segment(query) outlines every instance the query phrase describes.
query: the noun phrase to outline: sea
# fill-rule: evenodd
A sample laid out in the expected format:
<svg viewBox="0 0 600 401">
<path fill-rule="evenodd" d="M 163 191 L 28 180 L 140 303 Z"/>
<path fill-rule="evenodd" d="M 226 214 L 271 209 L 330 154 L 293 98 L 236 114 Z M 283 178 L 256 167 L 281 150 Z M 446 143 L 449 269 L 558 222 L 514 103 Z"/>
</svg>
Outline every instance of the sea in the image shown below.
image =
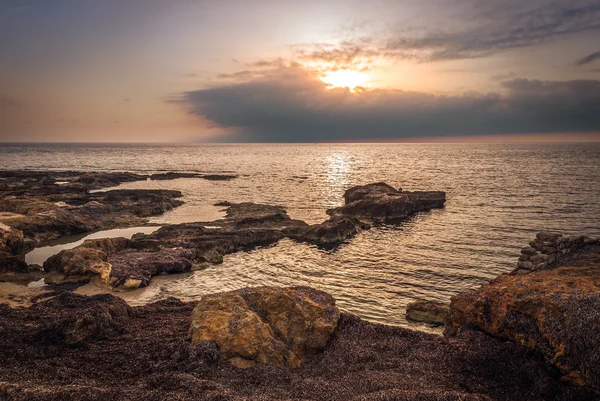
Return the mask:
<svg viewBox="0 0 600 401">
<path fill-rule="evenodd" d="M 344 191 L 352 186 L 382 181 L 405 190 L 442 190 L 448 194 L 445 208 L 420 214 L 399 225 L 376 227 L 362 233 L 334 250 L 326 250 L 285 239 L 273 246 L 227 255 L 222 264 L 186 274 L 155 277 L 148 287 L 121 294 L 131 304 L 138 305 L 172 296 L 187 300 L 195 300 L 206 294 L 246 287 L 267 285 L 286 286 L 307 285 L 326 291 L 334 296 L 340 309 L 374 322 L 413 327 L 405 318 L 406 305 L 417 298 L 448 302 L 453 295 L 475 288 L 514 268 L 521 249 L 540 231 L 557 231 L 567 235 L 582 234 L 600 237 L 600 143 L 462 144 L 4 144 L 0 145 L 0 169 L 156 172 L 172 171 L 235 174 L 239 178 L 229 181 L 182 178 L 169 181 L 145 181 L 121 184 L 118 188 L 159 188 L 181 190 L 185 205 L 151 220 L 158 225 L 198 221 L 211 221 L 223 216 L 223 209 L 212 205 L 219 201 L 264 203 L 285 206 L 290 216 L 313 224 L 327 219 L 326 209 L 342 205 Z"/>
</svg>

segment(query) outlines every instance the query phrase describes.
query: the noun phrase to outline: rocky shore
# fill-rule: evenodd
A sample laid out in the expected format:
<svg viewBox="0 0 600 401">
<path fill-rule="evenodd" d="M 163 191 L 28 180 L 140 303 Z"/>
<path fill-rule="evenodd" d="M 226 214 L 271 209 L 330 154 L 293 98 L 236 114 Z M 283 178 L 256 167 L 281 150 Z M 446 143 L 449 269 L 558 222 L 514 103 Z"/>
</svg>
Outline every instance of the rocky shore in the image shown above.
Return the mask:
<svg viewBox="0 0 600 401">
<path fill-rule="evenodd" d="M 540 233 L 523 251 L 516 269 L 479 288 L 453 297 L 449 306 L 427 301 L 413 303 L 407 312 L 413 319 L 446 327 L 444 337 L 365 321 L 339 310 L 330 294 L 306 287 L 256 287 L 204 296 L 199 302 L 187 303 L 173 298 L 135 308 L 111 294 L 86 296 L 71 291 L 82 281 L 94 280 L 107 287 L 134 288 L 147 285 L 153 275 L 183 272 L 221 261 L 226 254 L 275 243 L 284 237 L 325 247 L 335 246 L 376 224 L 391 224 L 445 204 L 444 192 L 407 192 L 378 183 L 349 189 L 344 196 L 344 206 L 328 211 L 331 219 L 313 226 L 290 218 L 280 206 L 222 202 L 227 215 L 217 222 L 168 225 L 151 234 L 138 234 L 130 238 L 88 240 L 82 246 L 60 252 L 46 261 L 43 274 L 60 274 L 71 280 L 23 295 L 20 304 L 0 303 L 0 399 L 15 400 L 345 400 L 566 400 L 600 400 L 600 244 L 596 238 L 563 236 L 555 233 Z M 4 219 L 0 231 L 0 266 L 15 275 L 26 274 L 33 268 L 23 263 L 21 253 L 48 238 L 83 227 L 120 225 L 178 205 L 177 193 L 158 191 L 133 193 L 126 191 L 90 192 L 140 177 L 126 173 L 2 173 Z"/>
<path fill-rule="evenodd" d="M 336 247 L 372 225 L 404 221 L 414 214 L 445 206 L 445 192 L 412 192 L 397 190 L 383 182 L 351 188 L 344 194 L 345 205 L 328 213 L 333 217 L 319 224 L 309 225 L 303 221 L 291 219 L 283 207 L 262 204 L 221 202 L 217 204 L 226 208 L 226 218 L 208 223 L 167 224 L 152 234 L 136 234 L 130 239 L 120 238 L 89 240 L 76 248 L 64 250 L 48 259 L 43 265 L 43 272 L 63 274 L 68 280 L 84 281 L 92 279 L 98 284 L 113 288 L 131 289 L 147 286 L 153 275 L 180 273 L 202 268 L 207 264 L 221 264 L 224 255 L 274 244 L 284 238 L 328 248 Z M 158 214 L 181 204 L 178 191 L 148 190 L 115 190 L 91 193 L 90 189 L 113 185 L 118 182 L 146 179 L 142 176 L 126 173 L 86 173 L 78 177 L 72 173 L 20 175 L 4 173 L 9 177 L 5 180 L 6 194 L 0 201 L 0 210 L 14 214 L 3 220 L 8 231 L 2 238 L 23 235 L 22 246 L 4 247 L 4 270 L 16 273 L 26 272 L 27 268 L 17 256 L 31 245 L 61 235 L 109 228 L 144 224 L 146 217 Z M 185 173 L 160 174 L 161 179 L 188 177 Z M 72 180 L 56 184 L 56 179 L 68 179 Z"/>
</svg>

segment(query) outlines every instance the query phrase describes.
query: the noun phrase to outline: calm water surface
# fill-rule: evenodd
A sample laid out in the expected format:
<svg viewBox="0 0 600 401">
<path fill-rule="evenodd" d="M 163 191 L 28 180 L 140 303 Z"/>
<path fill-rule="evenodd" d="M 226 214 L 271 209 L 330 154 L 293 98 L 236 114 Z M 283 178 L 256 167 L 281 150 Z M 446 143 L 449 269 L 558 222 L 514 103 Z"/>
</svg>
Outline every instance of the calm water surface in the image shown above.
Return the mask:
<svg viewBox="0 0 600 401">
<path fill-rule="evenodd" d="M 237 180 L 216 182 L 197 179 L 127 183 L 119 188 L 161 188 L 182 190 L 185 205 L 153 220 L 157 224 L 213 220 L 223 215 L 213 204 L 218 201 L 246 201 L 285 205 L 292 217 L 314 223 L 326 219 L 325 209 L 341 205 L 344 190 L 354 185 L 380 181 L 409 190 L 442 190 L 448 192 L 446 208 L 421 215 L 399 226 L 377 228 L 364 232 L 335 251 L 323 251 L 314 247 L 285 240 L 273 247 L 226 256 L 223 264 L 193 273 L 154 279 L 149 287 L 126 294 L 128 301 L 137 304 L 172 296 L 194 300 L 204 294 L 256 285 L 308 285 L 328 291 L 335 296 L 341 308 L 372 321 L 403 325 L 406 304 L 417 297 L 446 301 L 457 292 L 477 286 L 513 268 L 520 249 L 541 229 L 600 236 L 600 180 L 598 176 L 600 161 L 600 144 L 370 144 L 266 145 L 0 145 L 0 169 L 110 170 L 138 172 L 185 171 L 240 174 Z"/>
</svg>

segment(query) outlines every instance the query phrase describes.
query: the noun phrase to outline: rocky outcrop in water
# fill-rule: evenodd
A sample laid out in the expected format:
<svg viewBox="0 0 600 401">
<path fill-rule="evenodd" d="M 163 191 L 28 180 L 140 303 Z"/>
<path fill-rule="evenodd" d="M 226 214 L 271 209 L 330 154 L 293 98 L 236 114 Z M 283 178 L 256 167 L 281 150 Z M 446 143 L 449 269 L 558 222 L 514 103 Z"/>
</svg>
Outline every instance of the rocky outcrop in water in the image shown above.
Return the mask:
<svg viewBox="0 0 600 401">
<path fill-rule="evenodd" d="M 204 296 L 193 311 L 190 332 L 192 347 L 207 341 L 216 343 L 221 356 L 236 366 L 246 368 L 259 364 L 273 364 L 277 366 L 298 367 L 310 356 L 324 349 L 336 329 L 340 314 L 332 297 L 325 293 L 306 287 L 285 288 L 267 287 L 259 287 L 240 290 L 226 293 Z"/>
<path fill-rule="evenodd" d="M 89 250 L 88 244 L 67 252 L 63 252 L 44 265 L 46 270 L 58 271 L 67 274 L 99 275 L 102 281 L 115 287 L 130 288 L 142 287 L 148 284 L 151 276 L 158 274 L 178 273 L 191 270 L 194 263 L 221 263 L 224 255 L 240 251 L 251 250 L 257 247 L 271 245 L 286 237 L 298 241 L 304 242 L 326 248 L 333 248 L 353 237 L 359 232 L 371 226 L 365 222 L 344 213 L 336 214 L 323 223 L 311 225 L 299 220 L 291 219 L 284 208 L 280 206 L 249 203 L 235 203 L 223 202 L 218 204 L 227 207 L 225 218 L 208 224 L 202 223 L 189 223 L 164 226 L 152 234 L 137 234 L 113 255 L 106 255 L 103 250 Z M 350 203 L 367 202 L 361 206 L 365 211 L 370 207 L 377 207 L 378 203 L 374 199 L 382 188 L 386 188 L 385 184 L 360 187 L 359 191 L 351 189 L 347 198 L 359 199 Z M 411 210 L 423 210 L 431 205 L 424 201 L 417 206 L 410 206 Z M 408 194 L 394 195 L 389 196 L 402 198 L 405 205 Z M 120 198 L 118 194 L 113 194 L 109 191 L 107 196 Z M 83 259 L 76 256 L 80 253 L 87 256 Z M 402 213 L 408 216 L 406 207 Z"/>
<path fill-rule="evenodd" d="M 542 355 L 547 362 L 555 366 L 561 372 L 563 381 L 580 386 L 588 386 L 600 392 L 600 311 L 600 244 L 595 240 L 584 237 L 563 237 L 559 234 L 539 233 L 529 248 L 523 248 L 523 255 L 529 256 L 528 261 L 537 259 L 533 270 L 521 268 L 510 274 L 504 274 L 477 290 L 461 294 L 452 298 L 450 316 L 451 324 L 446 331 L 451 334 L 461 327 L 474 327 L 492 336 L 513 341 Z M 555 258 L 542 260 L 541 255 Z"/>
<path fill-rule="evenodd" d="M 362 186 L 352 187 L 344 193 L 345 205 L 341 207 L 328 210 L 327 213 L 333 216 L 342 216 L 353 217 L 360 220 L 379 224 L 384 223 L 397 223 L 406 219 L 416 213 L 430 210 L 434 208 L 442 208 L 446 200 L 445 193 L 437 191 L 431 192 L 413 192 L 397 190 L 385 183 L 375 183 Z"/>
<path fill-rule="evenodd" d="M 150 175 L 149 178 L 152 180 L 169 180 L 179 178 L 198 178 L 205 179 L 211 181 L 227 181 L 232 180 L 238 177 L 237 175 L 225 174 L 207 174 L 195 173 L 173 172 L 169 172 L 165 173 L 159 173 Z"/>
</svg>

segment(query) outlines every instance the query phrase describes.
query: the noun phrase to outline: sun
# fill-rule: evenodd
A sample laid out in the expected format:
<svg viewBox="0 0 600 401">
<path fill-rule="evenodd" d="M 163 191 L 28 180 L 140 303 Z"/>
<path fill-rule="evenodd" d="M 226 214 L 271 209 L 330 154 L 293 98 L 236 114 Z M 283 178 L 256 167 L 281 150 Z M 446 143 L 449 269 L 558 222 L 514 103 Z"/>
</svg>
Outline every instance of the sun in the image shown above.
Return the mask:
<svg viewBox="0 0 600 401">
<path fill-rule="evenodd" d="M 328 84 L 330 88 L 348 88 L 349 90 L 354 92 L 357 87 L 364 87 L 368 79 L 368 75 L 363 72 L 353 70 L 343 69 L 344 70 L 339 70 L 327 72 L 321 79 L 324 83 Z"/>
</svg>

